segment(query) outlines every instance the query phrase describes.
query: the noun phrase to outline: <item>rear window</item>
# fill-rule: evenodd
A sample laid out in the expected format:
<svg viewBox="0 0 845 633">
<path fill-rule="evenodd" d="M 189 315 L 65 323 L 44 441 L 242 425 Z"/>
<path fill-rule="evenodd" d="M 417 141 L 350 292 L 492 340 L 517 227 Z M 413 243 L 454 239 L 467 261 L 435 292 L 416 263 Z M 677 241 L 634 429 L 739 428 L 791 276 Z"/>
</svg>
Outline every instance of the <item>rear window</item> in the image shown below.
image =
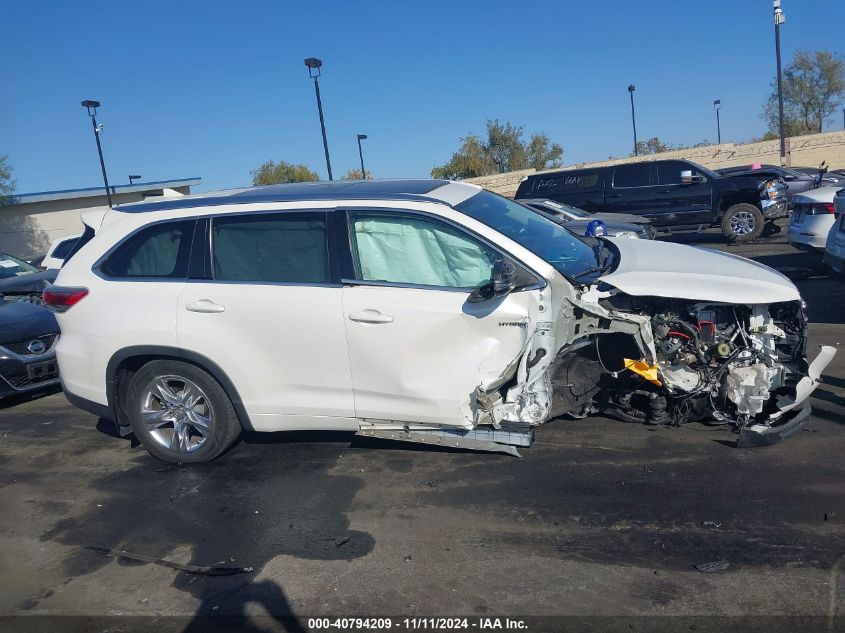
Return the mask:
<svg viewBox="0 0 845 633">
<path fill-rule="evenodd" d="M 118 246 L 100 267 L 100 270 L 110 277 L 123 278 L 141 277 L 178 279 L 187 277 L 187 270 L 195 220 L 187 220 L 155 224 L 140 231 Z"/>
<path fill-rule="evenodd" d="M 650 163 L 636 163 L 634 164 L 618 166 L 614 169 L 613 184 L 613 188 L 626 188 L 648 186 L 650 183 Z"/>
<path fill-rule="evenodd" d="M 602 188 L 604 184 L 604 170 L 596 170 L 592 171 L 574 171 L 570 173 L 563 172 L 539 175 L 532 178 L 530 189 L 532 196 L 537 197 L 553 193 L 562 193 L 586 191 L 591 191 Z"/>
</svg>

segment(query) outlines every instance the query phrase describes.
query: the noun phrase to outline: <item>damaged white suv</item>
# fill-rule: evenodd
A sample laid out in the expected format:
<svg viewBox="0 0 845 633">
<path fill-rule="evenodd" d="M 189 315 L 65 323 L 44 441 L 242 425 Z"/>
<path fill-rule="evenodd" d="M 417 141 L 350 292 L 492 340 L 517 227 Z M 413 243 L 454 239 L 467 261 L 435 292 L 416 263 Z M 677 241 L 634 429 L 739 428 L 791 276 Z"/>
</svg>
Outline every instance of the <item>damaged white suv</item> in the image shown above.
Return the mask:
<svg viewBox="0 0 845 633">
<path fill-rule="evenodd" d="M 84 217 L 87 230 L 44 298 L 58 313 L 62 334 L 56 351 L 66 395 L 75 405 L 114 421 L 122 433 L 132 432 L 154 456 L 171 462 L 211 460 L 230 446 L 242 430 L 347 430 L 370 436 L 509 453 L 531 444 L 534 427 L 559 416 L 601 413 L 633 422 L 674 425 L 693 420 L 729 425 L 740 433 L 739 445 L 766 444 L 795 432 L 809 415 L 808 397 L 835 351 L 826 346 L 810 366 L 805 359 L 806 324 L 798 289 L 780 273 L 746 259 L 685 246 L 644 240 L 579 238 L 525 207 L 469 184 L 438 180 L 315 183 L 264 187 L 129 205 Z"/>
</svg>

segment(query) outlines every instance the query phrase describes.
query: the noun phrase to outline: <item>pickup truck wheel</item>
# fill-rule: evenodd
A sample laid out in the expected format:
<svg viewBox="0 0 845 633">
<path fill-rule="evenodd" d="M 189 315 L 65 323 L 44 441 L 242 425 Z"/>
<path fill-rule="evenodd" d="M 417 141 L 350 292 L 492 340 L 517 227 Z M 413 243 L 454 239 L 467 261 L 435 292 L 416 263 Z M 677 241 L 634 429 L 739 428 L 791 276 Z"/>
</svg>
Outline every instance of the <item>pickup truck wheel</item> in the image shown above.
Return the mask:
<svg viewBox="0 0 845 633">
<path fill-rule="evenodd" d="M 205 371 L 191 364 L 173 360 L 156 360 L 146 364 L 131 378 L 126 407 L 133 432 L 151 455 L 163 461 L 175 463 L 192 463 L 210 461 L 225 451 L 239 435 L 241 427 L 230 400 L 220 385 Z"/>
<path fill-rule="evenodd" d="M 721 229 L 723 234 L 728 241 L 740 243 L 752 241 L 761 235 L 764 225 L 764 219 L 759 209 L 751 203 L 739 203 L 728 208 L 721 221 Z"/>
</svg>

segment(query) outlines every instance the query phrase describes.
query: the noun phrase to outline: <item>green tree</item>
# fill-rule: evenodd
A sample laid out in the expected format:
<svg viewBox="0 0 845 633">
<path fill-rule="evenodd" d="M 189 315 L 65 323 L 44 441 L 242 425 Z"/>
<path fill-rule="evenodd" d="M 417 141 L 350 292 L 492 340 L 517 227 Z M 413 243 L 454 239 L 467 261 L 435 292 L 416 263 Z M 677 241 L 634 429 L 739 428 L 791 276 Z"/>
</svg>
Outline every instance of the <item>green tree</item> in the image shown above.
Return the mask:
<svg viewBox="0 0 845 633">
<path fill-rule="evenodd" d="M 269 185 L 274 184 L 315 181 L 319 180 L 319 175 L 303 164 L 294 164 L 283 161 L 276 163 L 271 160 L 264 162 L 258 169 L 250 172 L 253 178 L 253 185 Z"/>
<path fill-rule="evenodd" d="M 812 51 L 800 50 L 795 53 L 792 63 L 783 70 L 784 136 L 792 136 L 821 132 L 825 123 L 842 102 L 842 97 L 845 92 L 845 59 L 840 55 L 827 51 Z M 772 92 L 764 105 L 762 117 L 767 125 L 768 131 L 766 137 L 779 138 L 779 115 L 776 79 L 772 84 Z"/>
<path fill-rule="evenodd" d="M 373 174 L 368 169 L 364 178 L 362 178 L 362 173 L 360 169 L 350 169 L 343 175 L 342 180 L 354 180 L 369 179 L 373 179 Z"/>
<path fill-rule="evenodd" d="M 486 139 L 474 134 L 470 134 L 461 139 L 462 145 L 446 164 L 434 167 L 431 172 L 433 178 L 461 179 L 532 168 L 539 170 L 560 166 L 564 150 L 558 143 L 552 143 L 547 135 L 542 133 L 532 134 L 526 142 L 524 135 L 524 128 L 508 122 L 503 124 L 496 120 L 488 120 L 486 126 Z"/>
<path fill-rule="evenodd" d="M 0 155 L 0 205 L 6 204 L 14 190 L 15 190 L 16 182 L 12 175 L 12 169 L 8 162 L 8 157 L 5 155 Z"/>
<path fill-rule="evenodd" d="M 656 137 L 654 137 L 645 141 L 637 141 L 637 153 L 632 152 L 629 156 L 642 155 L 646 155 L 659 153 L 669 151 L 676 149 L 682 149 L 682 147 L 675 147 L 665 143 Z"/>
</svg>

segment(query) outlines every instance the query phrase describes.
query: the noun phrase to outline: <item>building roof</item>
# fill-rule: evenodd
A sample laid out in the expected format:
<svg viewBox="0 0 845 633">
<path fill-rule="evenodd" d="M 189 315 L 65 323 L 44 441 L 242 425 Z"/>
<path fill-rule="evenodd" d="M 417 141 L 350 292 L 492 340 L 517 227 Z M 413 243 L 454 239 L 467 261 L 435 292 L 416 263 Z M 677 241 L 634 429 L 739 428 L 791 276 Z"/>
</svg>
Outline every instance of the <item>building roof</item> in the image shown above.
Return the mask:
<svg viewBox="0 0 845 633">
<path fill-rule="evenodd" d="M 406 180 L 360 180 L 280 184 L 222 191 L 147 202 L 130 203 L 117 206 L 116 211 L 135 213 L 217 205 L 299 201 L 352 200 L 400 200 L 416 201 L 425 200 L 439 202 L 448 201 L 445 197 L 431 193 L 447 185 L 469 189 L 475 194 L 478 187 L 446 180 L 430 179 Z"/>
<path fill-rule="evenodd" d="M 101 196 L 105 195 L 103 186 L 85 188 L 18 194 L 12 194 L 10 204 L 21 204 L 72 199 Z M 142 193 L 147 191 L 181 187 L 196 186 L 202 182 L 200 177 L 187 178 L 159 181 L 140 182 L 132 184 L 110 185 L 111 195 L 116 195 L 128 193 Z"/>
</svg>

